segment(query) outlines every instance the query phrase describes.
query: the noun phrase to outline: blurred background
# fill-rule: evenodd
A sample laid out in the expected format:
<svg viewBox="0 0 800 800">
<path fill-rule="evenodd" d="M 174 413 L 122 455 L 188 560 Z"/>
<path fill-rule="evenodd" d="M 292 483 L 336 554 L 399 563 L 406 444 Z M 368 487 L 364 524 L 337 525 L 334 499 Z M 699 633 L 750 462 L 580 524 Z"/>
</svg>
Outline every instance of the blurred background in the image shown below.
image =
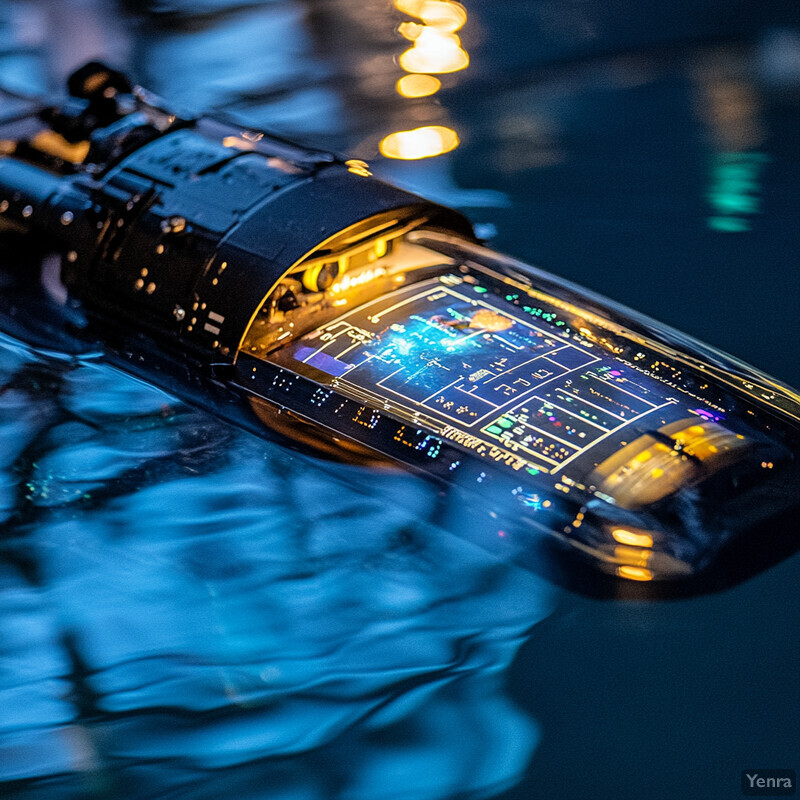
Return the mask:
<svg viewBox="0 0 800 800">
<path fill-rule="evenodd" d="M 432 488 L 411 477 L 332 468 L 245 434 L 111 369 L 100 356 L 79 361 L 33 351 L 0 333 L 0 796 L 18 798 L 509 798 L 708 800 L 738 796 L 741 770 L 753 767 L 798 768 L 800 693 L 796 595 L 798 556 L 721 595 L 655 604 L 594 600 L 567 592 L 437 528 Z M 288 137 L 365 160 L 377 175 L 466 212 L 493 247 L 585 285 L 713 344 L 796 386 L 800 384 L 800 219 L 800 7 L 795 0 L 684 0 L 649 5 L 631 0 L 229 0 L 8 0 L 0 6 L 0 86 L 36 95 L 59 91 L 68 72 L 92 58 L 105 60 L 180 109 L 223 112 Z"/>
</svg>

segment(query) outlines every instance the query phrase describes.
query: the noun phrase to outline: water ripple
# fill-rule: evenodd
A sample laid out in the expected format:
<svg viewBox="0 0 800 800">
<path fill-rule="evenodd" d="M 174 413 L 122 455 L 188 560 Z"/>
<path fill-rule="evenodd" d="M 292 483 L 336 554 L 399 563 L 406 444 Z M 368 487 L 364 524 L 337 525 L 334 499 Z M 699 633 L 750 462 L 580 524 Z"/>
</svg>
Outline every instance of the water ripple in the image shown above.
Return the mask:
<svg viewBox="0 0 800 800">
<path fill-rule="evenodd" d="M 21 500 L 16 490 L 6 508 L 14 512 L 3 552 L 9 573 L 0 618 L 4 664 L 0 734 L 0 779 L 35 793 L 46 785 L 94 797 L 115 797 L 124 784 L 126 797 L 216 796 L 262 797 L 266 780 L 272 797 L 360 798 L 484 796 L 514 782 L 524 769 L 538 738 L 536 725 L 503 695 L 501 677 L 530 628 L 551 609 L 550 590 L 534 576 L 495 558 L 433 524 L 438 502 L 434 488 L 411 475 L 324 464 L 240 432 L 104 365 L 11 357 L 0 347 L 5 392 L 0 395 L 0 434 L 9 444 L 0 463 L 0 485 L 28 487 Z M 49 379 L 29 394 L 31 364 Z"/>
</svg>

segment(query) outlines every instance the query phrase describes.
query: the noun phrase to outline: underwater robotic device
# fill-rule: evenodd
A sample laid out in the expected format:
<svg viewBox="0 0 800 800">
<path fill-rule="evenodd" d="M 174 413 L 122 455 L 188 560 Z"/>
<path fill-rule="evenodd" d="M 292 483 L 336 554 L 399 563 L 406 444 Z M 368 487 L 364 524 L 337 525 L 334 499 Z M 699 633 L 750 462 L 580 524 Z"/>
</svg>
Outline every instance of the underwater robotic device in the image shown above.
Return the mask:
<svg viewBox="0 0 800 800">
<path fill-rule="evenodd" d="M 51 298 L 27 330 L 41 343 L 69 336 L 102 344 L 110 360 L 127 370 L 250 430 L 277 433 L 305 449 L 356 464 L 403 466 L 426 475 L 476 509 L 504 508 L 513 525 L 498 532 L 520 552 L 535 541 L 579 557 L 582 569 L 636 582 L 676 581 L 707 573 L 735 541 L 759 548 L 753 537 L 783 524 L 797 511 L 800 440 L 800 397 L 796 391 L 732 358 L 605 298 L 483 247 L 463 215 L 372 178 L 366 163 L 312 150 L 225 119 L 182 116 L 111 68 L 92 62 L 69 79 L 69 97 L 55 105 L 9 96 L 0 110 L 0 231 L 5 265 L 20 287 L 45 287 Z M 7 324 L 20 324 L 21 315 L 5 310 Z"/>
</svg>

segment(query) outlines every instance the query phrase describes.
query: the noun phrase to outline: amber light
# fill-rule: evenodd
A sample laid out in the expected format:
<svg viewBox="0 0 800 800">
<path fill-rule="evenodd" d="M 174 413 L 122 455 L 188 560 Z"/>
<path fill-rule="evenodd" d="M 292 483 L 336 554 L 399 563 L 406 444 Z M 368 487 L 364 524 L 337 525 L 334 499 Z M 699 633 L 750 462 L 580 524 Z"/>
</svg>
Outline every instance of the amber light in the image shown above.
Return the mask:
<svg viewBox="0 0 800 800">
<path fill-rule="evenodd" d="M 615 540 L 621 544 L 626 545 L 649 548 L 653 547 L 653 537 L 648 533 L 639 533 L 621 528 L 617 528 L 612 531 L 612 535 Z"/>
<path fill-rule="evenodd" d="M 416 19 L 403 21 L 397 28 L 398 33 L 413 45 L 398 57 L 398 65 L 407 73 L 396 81 L 396 91 L 400 96 L 411 99 L 428 97 L 438 92 L 442 85 L 436 74 L 454 73 L 469 66 L 469 56 L 462 46 L 457 33 L 467 21 L 467 12 L 463 5 L 452 0 L 393 0 L 396 10 Z M 433 157 L 449 152 L 459 146 L 459 139 L 455 131 L 443 126 L 427 126 L 411 130 L 394 132 L 384 137 L 379 146 L 381 154 L 388 158 L 411 160 Z"/>
<path fill-rule="evenodd" d="M 643 568 L 624 565 L 617 568 L 617 572 L 618 576 L 627 579 L 637 581 L 649 581 L 653 579 L 653 574 L 650 570 Z"/>
<path fill-rule="evenodd" d="M 395 0 L 394 5 L 399 11 L 422 20 L 425 24 L 447 32 L 454 32 L 462 28 L 467 19 L 466 9 L 460 3 L 449 0 Z"/>
<path fill-rule="evenodd" d="M 416 129 L 395 132 L 385 137 L 380 143 L 380 153 L 388 158 L 407 160 L 415 160 L 439 155 L 455 149 L 459 143 L 459 138 L 455 131 L 443 126 L 427 126 Z"/>
<path fill-rule="evenodd" d="M 450 73 L 465 69 L 469 64 L 469 56 L 461 46 L 459 37 L 455 33 L 444 32 L 429 26 L 424 26 L 414 40 L 413 46 L 401 55 L 399 61 L 400 66 L 409 73 Z"/>
<path fill-rule="evenodd" d="M 409 98 L 416 98 L 429 96 L 435 94 L 441 87 L 441 81 L 432 75 L 420 74 L 407 74 L 398 80 L 396 86 L 398 92 L 401 96 Z"/>
</svg>

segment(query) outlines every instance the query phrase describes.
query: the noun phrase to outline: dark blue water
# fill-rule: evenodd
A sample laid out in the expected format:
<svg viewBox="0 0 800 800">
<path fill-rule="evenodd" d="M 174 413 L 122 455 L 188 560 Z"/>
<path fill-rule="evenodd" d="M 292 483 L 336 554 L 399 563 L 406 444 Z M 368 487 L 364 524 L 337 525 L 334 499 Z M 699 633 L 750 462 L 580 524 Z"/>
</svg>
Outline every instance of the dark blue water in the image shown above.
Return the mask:
<svg viewBox="0 0 800 800">
<path fill-rule="evenodd" d="M 0 796 L 15 798 L 365 798 L 714 799 L 739 798 L 742 769 L 800 768 L 800 642 L 798 638 L 798 555 L 723 593 L 672 602 L 599 601 L 565 591 L 432 524 L 436 499 L 430 486 L 406 474 L 333 467 L 245 433 L 110 368 L 100 353 L 71 359 L 57 340 L 43 353 L 0 335 Z M 398 57 L 409 45 L 395 30 L 406 17 L 382 1 L 113 3 L 21 0 L 0 7 L 0 83 L 33 92 L 52 88 L 87 57 L 103 56 L 132 71 L 141 83 L 188 108 L 222 108 L 255 124 L 366 159 L 377 173 L 465 210 L 498 248 L 576 280 L 721 347 L 794 385 L 800 385 L 797 309 L 800 302 L 800 22 L 796 3 L 695 2 L 656 7 L 630 2 L 465 2 L 469 18 L 459 34 L 471 66 L 443 78 L 440 93 L 414 100 L 397 95 Z M 377 155 L 382 137 L 423 124 L 455 129 L 462 144 L 449 154 L 418 161 L 390 161 Z"/>
</svg>

